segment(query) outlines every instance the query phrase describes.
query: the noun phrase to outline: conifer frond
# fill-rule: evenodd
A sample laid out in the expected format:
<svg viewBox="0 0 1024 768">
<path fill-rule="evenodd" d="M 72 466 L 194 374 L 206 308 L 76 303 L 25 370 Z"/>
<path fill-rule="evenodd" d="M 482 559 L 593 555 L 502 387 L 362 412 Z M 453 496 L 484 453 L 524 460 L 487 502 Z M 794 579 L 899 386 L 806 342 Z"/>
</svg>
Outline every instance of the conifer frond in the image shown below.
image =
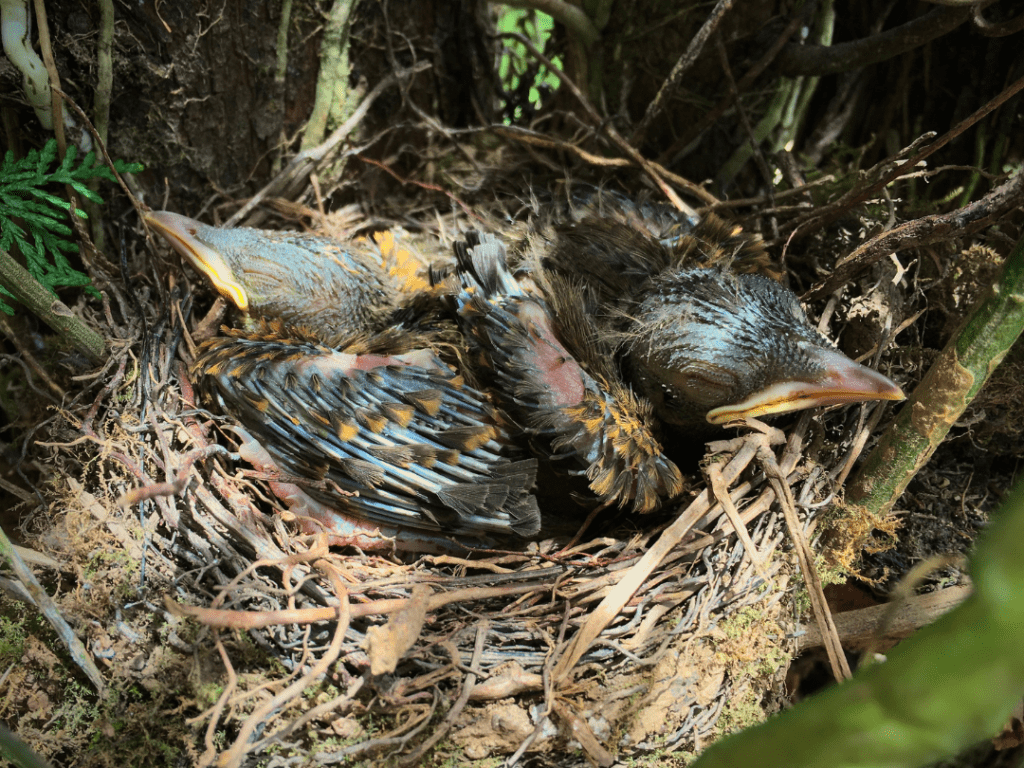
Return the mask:
<svg viewBox="0 0 1024 768">
<path fill-rule="evenodd" d="M 114 175 L 104 163 L 96 159 L 94 152 L 87 153 L 76 165 L 77 151 L 73 145 L 69 147 L 62 162 L 53 167 L 57 159 L 57 144 L 51 138 L 41 150 L 30 150 L 24 158 L 15 159 L 13 152 L 8 151 L 0 164 L 0 249 L 10 251 L 15 244 L 25 257 L 28 270 L 37 281 L 51 291 L 59 287 L 88 286 L 91 292 L 97 293 L 89 284 L 89 277 L 71 266 L 67 256 L 77 245 L 69 239 L 73 229 L 65 222 L 72 205 L 61 196 L 62 190 L 57 185 L 68 185 L 84 198 L 101 205 L 103 199 L 86 185 L 93 179 L 115 180 Z M 119 173 L 142 171 L 142 164 L 118 160 L 113 163 Z M 0 298 L 0 311 L 13 315 L 13 309 Z M 75 208 L 75 214 L 86 219 L 88 215 L 80 208 Z M 12 295 L 0 284 L 0 297 Z"/>
</svg>

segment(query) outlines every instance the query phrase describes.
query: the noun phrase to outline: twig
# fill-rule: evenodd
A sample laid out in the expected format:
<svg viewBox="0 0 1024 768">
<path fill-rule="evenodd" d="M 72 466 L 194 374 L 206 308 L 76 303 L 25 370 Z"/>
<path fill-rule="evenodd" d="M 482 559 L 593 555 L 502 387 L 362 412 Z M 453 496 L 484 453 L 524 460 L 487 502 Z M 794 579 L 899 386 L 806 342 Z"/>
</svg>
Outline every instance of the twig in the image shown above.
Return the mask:
<svg viewBox="0 0 1024 768">
<path fill-rule="evenodd" d="M 187 485 L 192 467 L 196 461 L 203 460 L 214 455 L 227 455 L 229 450 L 218 444 L 212 444 L 189 452 L 184 458 L 175 479 L 171 482 L 157 483 L 136 488 L 124 494 L 117 500 L 116 504 L 121 507 L 126 507 L 161 496 L 171 496 L 181 493 Z"/>
<path fill-rule="evenodd" d="M 990 225 L 993 221 L 1018 208 L 1024 200 L 1024 173 L 1017 173 L 984 197 L 962 208 L 946 213 L 922 217 L 883 232 L 859 246 L 840 261 L 829 277 L 810 288 L 802 298 L 808 300 L 827 295 L 848 282 L 862 270 L 893 253 L 913 247 L 919 247 L 952 237 L 964 238 Z"/>
<path fill-rule="evenodd" d="M 745 551 L 752 561 L 757 572 L 765 582 L 769 581 L 765 568 L 765 559 L 751 539 L 745 524 L 740 515 L 729 494 L 720 466 L 716 463 L 711 463 L 706 470 L 716 501 L 721 504 Z"/>
<path fill-rule="evenodd" d="M 795 222 L 789 237 L 790 241 L 800 235 L 819 230 L 834 221 L 850 208 L 870 198 L 896 179 L 913 171 L 918 164 L 974 125 L 1024 88 L 1024 77 L 1021 77 L 988 102 L 941 137 L 923 148 L 904 162 L 899 163 L 889 172 L 883 175 L 881 179 L 861 190 L 852 191 L 839 200 Z M 831 292 L 834 286 L 824 292 Z"/>
<path fill-rule="evenodd" d="M 40 48 L 49 79 L 51 90 L 51 106 L 53 121 L 54 136 L 57 142 L 59 155 L 63 160 L 66 150 L 66 140 L 62 107 L 59 96 L 60 90 L 60 80 L 52 50 L 45 6 L 43 0 L 34 0 L 34 7 L 39 35 Z"/>
<path fill-rule="evenodd" d="M 586 162 L 597 167 L 631 167 L 634 163 L 623 158 L 610 158 L 597 155 L 587 151 L 571 142 L 545 135 L 520 126 L 510 125 L 494 125 L 489 129 L 497 135 L 513 139 L 522 143 L 555 150 L 571 152 Z"/>
<path fill-rule="evenodd" d="M 325 715 L 335 712 L 345 705 L 353 702 L 357 693 L 361 690 L 368 679 L 364 676 L 355 679 L 344 693 L 305 712 L 297 719 L 285 725 L 279 730 L 254 745 L 252 752 L 261 752 L 272 742 L 280 742 L 287 736 L 294 732 L 306 733 L 305 727 L 312 722 L 320 722 Z"/>
<path fill-rule="evenodd" d="M 283 100 L 284 88 L 286 80 L 288 59 L 288 33 L 290 25 L 292 6 L 292 0 L 282 0 L 281 7 L 281 13 L 278 25 L 275 49 L 275 64 L 274 81 L 277 97 L 282 99 L 280 105 L 283 110 L 285 105 Z"/>
<path fill-rule="evenodd" d="M 53 396 L 38 389 L 33 382 L 29 369 L 41 378 L 46 385 L 61 399 L 66 398 L 66 393 L 52 378 L 19 336 L 14 331 L 4 317 L 0 316 L 0 331 L 15 348 L 18 353 L 17 357 L 4 355 L 4 359 L 16 360 L 25 370 L 27 383 L 36 393 L 54 403 Z"/>
<path fill-rule="evenodd" d="M 731 9 L 734 0 L 717 0 L 716 4 L 698 31 L 661 86 L 629 140 L 630 145 L 637 147 L 642 143 L 652 122 L 662 111 L 669 97 L 675 93 L 683 76 L 700 55 L 708 39 L 718 26 L 727 11 Z"/>
<path fill-rule="evenodd" d="M 199 757 L 198 764 L 201 768 L 211 765 L 218 755 L 215 740 L 217 730 L 220 725 L 220 716 L 237 687 L 238 678 L 219 634 L 215 633 L 214 638 L 214 643 L 225 669 L 227 677 L 227 682 L 217 701 L 214 705 L 206 729 L 204 741 L 206 748 L 205 752 Z"/>
<path fill-rule="evenodd" d="M 754 129 L 739 97 L 739 92 L 731 70 L 725 45 L 720 35 L 715 37 L 715 46 L 726 81 L 728 92 L 734 103 L 746 136 L 750 151 L 753 155 L 763 178 L 764 185 L 768 190 L 769 203 L 774 206 L 773 181 L 772 174 L 762 151 L 760 143 L 755 135 Z"/>
<path fill-rule="evenodd" d="M 584 533 L 589 527 L 598 514 L 609 507 L 614 499 L 609 499 L 598 505 L 589 513 L 572 538 L 565 546 L 560 549 L 556 556 L 565 554 L 573 548 L 581 539 Z"/>
<path fill-rule="evenodd" d="M 101 154 L 108 168 L 112 174 L 141 219 L 143 211 L 141 204 L 129 188 L 116 168 L 107 150 L 106 143 L 99 134 L 96 128 L 82 109 L 64 92 L 55 87 L 54 92 L 60 96 L 82 122 L 96 143 L 96 148 Z"/>
<path fill-rule="evenodd" d="M 440 193 L 446 195 L 450 201 L 457 204 L 463 211 L 468 216 L 476 220 L 482 224 L 485 224 L 484 219 L 478 214 L 474 212 L 470 206 L 450 192 L 439 185 L 415 180 L 405 179 L 398 174 L 391 168 L 385 164 L 377 160 L 364 157 L 358 158 L 368 164 L 379 168 L 392 176 L 395 180 L 404 185 L 409 184 L 431 191 Z"/>
<path fill-rule="evenodd" d="M 835 679 L 839 681 L 849 678 L 851 673 L 821 585 L 821 581 L 814 564 L 814 557 L 796 514 L 795 505 L 791 490 L 771 450 L 765 444 L 759 451 L 758 456 L 765 473 L 776 492 L 797 557 L 815 617 L 823 632 L 824 643 Z"/>
<path fill-rule="evenodd" d="M 973 20 L 975 27 L 980 34 L 990 37 L 1004 37 L 1024 30 L 1024 13 L 1009 21 L 998 23 L 993 23 L 984 18 L 983 13 L 983 9 L 986 3 L 979 3 L 973 7 Z"/>
<path fill-rule="evenodd" d="M 99 0 L 100 19 L 96 47 L 97 70 L 93 106 L 94 122 L 97 134 L 102 142 L 106 144 L 108 136 L 113 77 L 113 62 L 112 51 L 115 23 L 115 14 L 113 0 Z M 92 241 L 98 251 L 104 251 L 104 234 L 103 223 L 100 218 L 97 205 L 90 201 L 85 204 L 89 210 Z M 99 186 L 99 179 L 91 179 L 90 188 L 97 192 Z"/>
<path fill-rule="evenodd" d="M 902 604 L 894 616 L 887 622 L 882 635 L 886 640 L 900 639 L 933 622 L 939 617 L 958 605 L 970 595 L 972 588 L 968 586 L 955 586 L 926 594 L 911 597 Z M 856 651 L 878 636 L 878 628 L 891 609 L 889 603 L 835 614 L 833 618 L 845 648 Z M 824 644 L 817 622 L 812 622 L 800 628 L 802 632 L 797 639 L 800 651 Z"/>
<path fill-rule="evenodd" d="M 165 608 L 175 615 L 191 617 L 208 626 L 249 630 L 284 624 L 308 624 L 329 620 L 333 615 L 334 609 L 329 607 L 272 611 L 246 611 L 222 610 L 192 606 L 174 602 L 169 596 L 165 596 Z M 546 583 L 533 583 L 524 585 L 488 588 L 473 588 L 444 593 L 432 596 L 429 601 L 427 610 L 431 612 L 452 602 L 467 602 L 548 590 L 551 586 Z M 383 599 L 354 605 L 350 609 L 352 618 L 395 613 L 406 608 L 410 599 Z"/>
<path fill-rule="evenodd" d="M 585 720 L 573 711 L 570 705 L 556 698 L 552 704 L 552 710 L 567 727 L 573 739 L 579 743 L 590 760 L 600 768 L 609 768 L 616 762 L 613 755 L 601 744 Z"/>
</svg>

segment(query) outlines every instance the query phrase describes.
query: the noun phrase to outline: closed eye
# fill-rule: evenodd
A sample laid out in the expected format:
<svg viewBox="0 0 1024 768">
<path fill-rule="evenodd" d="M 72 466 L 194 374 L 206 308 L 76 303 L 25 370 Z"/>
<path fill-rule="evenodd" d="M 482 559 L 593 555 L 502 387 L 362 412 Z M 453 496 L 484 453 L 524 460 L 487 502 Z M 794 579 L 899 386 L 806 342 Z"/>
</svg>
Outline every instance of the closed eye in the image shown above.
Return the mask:
<svg viewBox="0 0 1024 768">
<path fill-rule="evenodd" d="M 727 402 L 732 398 L 737 382 L 735 375 L 720 367 L 708 364 L 697 364 L 688 366 L 672 377 L 672 388 L 677 396 L 699 405 L 711 407 Z"/>
</svg>

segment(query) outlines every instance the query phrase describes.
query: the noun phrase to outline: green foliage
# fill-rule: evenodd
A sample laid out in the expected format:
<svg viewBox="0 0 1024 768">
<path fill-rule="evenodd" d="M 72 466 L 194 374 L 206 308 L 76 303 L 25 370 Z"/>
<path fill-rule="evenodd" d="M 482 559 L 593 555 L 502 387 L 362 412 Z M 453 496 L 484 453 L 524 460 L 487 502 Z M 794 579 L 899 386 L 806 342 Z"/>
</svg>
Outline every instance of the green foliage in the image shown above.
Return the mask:
<svg viewBox="0 0 1024 768">
<path fill-rule="evenodd" d="M 16 620 L 11 619 L 6 616 L 0 616 L 0 665 L 8 666 L 19 661 L 24 651 L 26 636 L 26 631 L 24 627 L 24 619 Z"/>
<path fill-rule="evenodd" d="M 98 204 L 103 202 L 102 198 L 86 185 L 92 179 L 116 180 L 105 164 L 96 161 L 95 153 L 90 152 L 76 165 L 77 150 L 70 145 L 63 160 L 54 168 L 57 157 L 57 142 L 51 138 L 41 150 L 32 150 L 23 158 L 16 160 L 12 152 L 7 152 L 0 167 L 0 249 L 8 252 L 15 243 L 25 257 L 30 274 L 41 284 L 52 291 L 59 287 L 85 286 L 89 284 L 88 276 L 74 269 L 66 256 L 77 247 L 68 238 L 73 231 L 65 221 L 71 206 L 69 202 L 46 188 L 52 185 L 68 185 L 84 198 Z M 119 173 L 136 172 L 142 169 L 141 164 L 114 161 Z M 13 315 L 13 309 L 0 298 L 0 311 Z M 83 210 L 76 208 L 75 214 L 82 218 L 88 218 Z M 1 285 L 0 295 L 11 296 Z"/>
<path fill-rule="evenodd" d="M 517 122 L 525 116 L 524 111 L 534 111 L 540 108 L 546 95 L 559 87 L 559 79 L 544 66 L 535 61 L 524 45 L 517 41 L 507 41 L 499 63 L 499 76 L 505 93 L 504 120 L 506 124 Z M 553 17 L 539 11 L 507 7 L 502 7 L 497 24 L 499 33 L 519 32 L 532 41 L 539 51 L 543 52 L 554 27 Z M 559 69 L 563 66 L 560 58 L 556 56 L 550 59 Z"/>
</svg>

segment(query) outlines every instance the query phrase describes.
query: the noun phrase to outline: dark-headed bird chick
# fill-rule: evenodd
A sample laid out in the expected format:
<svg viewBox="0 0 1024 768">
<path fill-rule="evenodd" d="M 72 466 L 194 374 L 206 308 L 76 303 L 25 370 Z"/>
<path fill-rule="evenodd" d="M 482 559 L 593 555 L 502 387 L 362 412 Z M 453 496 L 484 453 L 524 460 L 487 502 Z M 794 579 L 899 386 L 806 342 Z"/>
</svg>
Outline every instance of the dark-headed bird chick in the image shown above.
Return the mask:
<svg viewBox="0 0 1024 768">
<path fill-rule="evenodd" d="M 393 238 L 349 244 L 311 235 L 212 227 L 172 212 L 147 213 L 146 221 L 245 315 L 245 328 L 232 330 L 203 344 L 192 370 L 225 413 L 235 418 L 252 439 L 243 441 L 242 454 L 257 466 L 275 471 L 290 484 L 284 494 L 299 518 L 311 518 L 340 537 L 368 547 L 365 534 L 377 528 L 387 537 L 409 532 L 480 537 L 510 534 L 529 538 L 540 531 L 540 514 L 531 491 L 536 475 L 536 460 L 522 459 L 510 440 L 500 412 L 438 356 L 430 334 L 402 325 L 404 299 L 400 277 L 387 264 L 395 249 Z M 336 511 L 356 519 L 353 528 Z"/>
<path fill-rule="evenodd" d="M 602 219 L 584 215 L 574 223 L 553 227 L 535 258 L 534 270 L 554 274 L 586 295 L 586 310 L 603 336 L 616 338 L 620 370 L 638 394 L 650 402 L 659 421 L 698 436 L 710 427 L 749 417 L 757 418 L 813 407 L 877 400 L 903 400 L 903 392 L 889 378 L 846 357 L 810 324 L 794 292 L 762 272 L 773 273 L 761 241 L 711 215 L 692 226 L 674 228 L 671 239 L 656 237 L 664 221 L 644 216 L 644 211 L 627 211 L 629 216 L 615 214 L 625 203 L 617 196 L 604 205 Z"/>
<path fill-rule="evenodd" d="M 810 325 L 794 293 L 759 271 L 772 271 L 761 242 L 712 216 L 696 222 L 666 213 L 666 206 L 634 207 L 622 196 L 597 194 L 555 211 L 553 226 L 539 226 L 519 248 L 517 268 L 510 268 L 504 247 L 493 237 L 472 233 L 456 247 L 461 322 L 472 350 L 490 371 L 500 406 L 527 434 L 548 443 L 534 450 L 557 460 L 572 473 L 584 475 L 596 498 L 645 513 L 682 491 L 680 471 L 663 452 L 658 432 L 668 428 L 685 438 L 700 439 L 717 426 L 746 417 L 760 417 L 811 407 L 872 400 L 902 400 L 902 390 L 886 377 L 847 358 Z"/>
</svg>

